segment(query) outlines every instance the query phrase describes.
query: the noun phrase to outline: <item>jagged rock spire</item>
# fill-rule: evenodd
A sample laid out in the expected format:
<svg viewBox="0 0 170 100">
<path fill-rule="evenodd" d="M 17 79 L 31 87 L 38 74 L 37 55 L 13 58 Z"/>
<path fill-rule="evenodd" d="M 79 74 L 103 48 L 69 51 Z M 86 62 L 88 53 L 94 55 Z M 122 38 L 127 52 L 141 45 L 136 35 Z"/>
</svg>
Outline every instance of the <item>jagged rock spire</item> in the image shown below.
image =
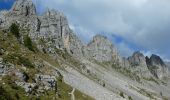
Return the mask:
<svg viewBox="0 0 170 100">
<path fill-rule="evenodd" d="M 13 3 L 15 4 L 12 6 L 11 10 L 10 10 L 12 14 L 20 16 L 19 15 L 25 16 L 29 16 L 37 14 L 36 13 L 36 8 L 32 1 L 33 0 L 17 0 Z"/>
<path fill-rule="evenodd" d="M 112 42 L 107 39 L 107 37 L 101 35 L 98 35 L 94 36 L 92 41 L 87 45 L 86 50 L 85 52 L 87 57 L 92 58 L 96 60 L 101 62 L 106 61 L 113 61 L 118 62 L 116 61 L 118 58 L 118 54 L 116 49 L 113 45 Z"/>
<path fill-rule="evenodd" d="M 146 57 L 146 61 L 147 65 L 151 72 L 155 77 L 160 78 L 166 77 L 169 73 L 168 69 L 163 60 L 158 56 L 154 54 L 152 54 L 150 58 Z"/>
</svg>

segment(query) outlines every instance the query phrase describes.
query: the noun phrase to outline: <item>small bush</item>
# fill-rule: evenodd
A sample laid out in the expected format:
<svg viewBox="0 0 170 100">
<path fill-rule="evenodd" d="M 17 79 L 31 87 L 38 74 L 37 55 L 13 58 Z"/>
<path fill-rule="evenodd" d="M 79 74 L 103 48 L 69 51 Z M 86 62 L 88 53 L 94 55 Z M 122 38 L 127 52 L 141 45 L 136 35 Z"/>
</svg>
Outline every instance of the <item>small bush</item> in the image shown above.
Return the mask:
<svg viewBox="0 0 170 100">
<path fill-rule="evenodd" d="M 0 89 L 0 100 L 12 100 L 13 99 L 11 95 L 1 86 Z"/>
<path fill-rule="evenodd" d="M 16 38 L 20 38 L 19 28 L 18 25 L 17 26 L 14 22 L 10 27 L 10 32 L 14 35 L 15 35 Z"/>
<path fill-rule="evenodd" d="M 29 36 L 27 35 L 24 39 L 24 44 L 29 50 L 34 51 L 35 51 L 34 48 L 33 44 Z"/>
<path fill-rule="evenodd" d="M 12 63 L 13 64 L 17 64 L 18 60 L 17 57 L 19 57 L 19 55 L 14 53 L 15 54 L 10 54 L 3 56 L 3 61 L 7 63 L 8 62 Z"/>
<path fill-rule="evenodd" d="M 123 92 L 119 92 L 121 93 L 119 95 L 124 98 L 124 96 Z"/>
<path fill-rule="evenodd" d="M 19 57 L 19 59 L 18 63 L 21 64 L 22 64 L 27 67 L 33 68 L 34 66 L 30 61 L 30 60 L 24 57 Z"/>
</svg>

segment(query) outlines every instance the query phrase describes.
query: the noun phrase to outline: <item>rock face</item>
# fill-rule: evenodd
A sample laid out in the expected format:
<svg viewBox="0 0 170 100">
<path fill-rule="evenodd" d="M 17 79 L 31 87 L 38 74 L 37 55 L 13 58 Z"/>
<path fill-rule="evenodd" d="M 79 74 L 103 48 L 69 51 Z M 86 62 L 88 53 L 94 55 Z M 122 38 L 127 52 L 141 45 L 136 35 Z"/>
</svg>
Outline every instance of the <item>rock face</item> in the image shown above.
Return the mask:
<svg viewBox="0 0 170 100">
<path fill-rule="evenodd" d="M 131 56 L 126 59 L 127 58 L 123 58 L 121 61 L 121 66 L 124 67 L 128 68 L 133 72 L 134 72 L 140 76 L 143 77 L 147 77 L 149 78 L 154 76 L 155 77 L 160 79 L 164 77 L 167 77 L 169 75 L 169 71 L 167 66 L 162 59 L 158 56 L 153 54 L 150 58 L 146 56 L 146 57 L 141 53 L 138 51 L 136 52 L 134 52 L 132 56 Z"/>
<path fill-rule="evenodd" d="M 45 75 L 41 75 L 37 74 L 35 79 L 37 84 L 41 85 L 40 84 L 45 87 L 44 88 L 44 89 L 49 90 L 49 89 L 53 89 L 55 86 L 56 80 L 55 76 Z"/>
<path fill-rule="evenodd" d="M 82 51 L 81 49 L 83 45 L 76 35 L 75 35 L 69 27 L 67 19 L 62 13 L 54 10 L 49 10 L 41 17 L 40 18 L 40 23 L 41 21 L 40 29 L 39 38 L 44 38 L 42 39 L 46 41 L 44 42 L 53 42 L 50 45 L 50 46 L 52 49 L 54 48 L 63 49 L 61 50 L 66 49 L 69 54 L 70 52 L 70 54 L 78 57 L 82 57 Z M 53 52 L 55 52 L 54 50 Z"/>
<path fill-rule="evenodd" d="M 7 73 L 11 71 L 9 70 L 11 70 L 15 67 L 13 66 L 15 65 L 9 64 L 4 63 L 2 58 L 0 58 L 0 75 L 4 75 L 9 74 Z"/>
<path fill-rule="evenodd" d="M 22 42 L 24 37 L 24 35 L 29 35 L 34 41 L 37 37 L 37 33 L 39 26 L 39 19 L 37 15 L 36 14 L 36 10 L 35 6 L 32 1 L 33 0 L 16 0 L 12 8 L 8 11 L 1 11 L 0 14 L 0 28 L 5 29 L 9 29 L 9 28 L 13 22 L 14 23 L 15 23 L 20 26 L 21 40 Z"/>
<path fill-rule="evenodd" d="M 136 52 L 134 52 L 132 56 L 128 58 L 129 61 L 132 66 L 148 66 L 146 65 L 145 56 L 143 54 L 138 51 Z"/>
<path fill-rule="evenodd" d="M 134 52 L 132 56 L 128 58 L 129 64 L 130 62 L 131 70 L 137 74 L 142 77 L 151 77 L 152 76 L 147 66 L 146 62 L 145 57 L 141 52 L 137 51 L 138 52 Z"/>
<path fill-rule="evenodd" d="M 10 11 L 1 11 L 0 14 L 0 27 L 4 29 L 8 29 L 12 23 L 17 23 L 20 27 L 21 38 L 23 42 L 24 35 L 29 35 L 31 39 L 37 43 L 39 49 L 44 49 L 49 53 L 55 54 L 56 53 L 55 50 L 56 48 L 59 49 L 63 50 L 66 49 L 68 53 L 69 53 L 74 56 L 79 58 L 83 56 L 82 52 L 82 48 L 83 44 L 81 42 L 78 38 L 69 27 L 67 19 L 62 13 L 54 10 L 48 10 L 41 16 L 37 16 L 36 14 L 36 10 L 35 6 L 32 1 L 33 0 L 16 0 L 16 1 Z M 39 40 L 43 40 L 43 44 L 45 44 L 46 45 L 41 45 L 39 44 Z"/>
<path fill-rule="evenodd" d="M 150 58 L 146 57 L 146 59 L 147 65 L 153 75 L 158 78 L 162 78 L 167 76 L 169 72 L 168 69 L 168 68 L 165 64 L 163 60 L 158 56 L 153 54 Z"/>
<path fill-rule="evenodd" d="M 53 40 L 54 47 L 60 48 L 64 48 L 63 38 L 68 34 L 69 34 L 70 30 L 68 26 L 68 23 L 66 17 L 61 13 L 54 10 L 49 11 L 49 9 L 41 18 L 40 20 L 41 24 L 40 29 L 40 33 L 39 37 L 40 37 L 48 41 L 50 41 L 47 39 L 51 38 L 49 39 Z"/>
<path fill-rule="evenodd" d="M 123 67 L 128 68 L 131 66 L 129 60 L 127 58 L 123 57 L 120 61 L 120 65 Z"/>
<path fill-rule="evenodd" d="M 95 35 L 93 39 L 87 46 L 85 52 L 86 57 L 95 59 L 96 60 L 100 62 L 109 61 L 117 61 L 118 59 L 118 54 L 115 48 L 111 42 L 112 41 L 110 41 L 105 37 L 100 35 L 96 35 L 96 37 Z"/>
<path fill-rule="evenodd" d="M 32 1 L 33 0 L 16 0 L 16 1 L 11 9 L 11 14 L 15 16 L 28 16 L 35 15 L 36 14 L 36 10 L 35 6 Z"/>
<path fill-rule="evenodd" d="M 24 88 L 25 92 L 31 94 L 31 93 L 35 87 L 37 85 L 35 83 L 31 83 L 19 82 L 14 82 L 19 86 L 20 86 Z"/>
</svg>

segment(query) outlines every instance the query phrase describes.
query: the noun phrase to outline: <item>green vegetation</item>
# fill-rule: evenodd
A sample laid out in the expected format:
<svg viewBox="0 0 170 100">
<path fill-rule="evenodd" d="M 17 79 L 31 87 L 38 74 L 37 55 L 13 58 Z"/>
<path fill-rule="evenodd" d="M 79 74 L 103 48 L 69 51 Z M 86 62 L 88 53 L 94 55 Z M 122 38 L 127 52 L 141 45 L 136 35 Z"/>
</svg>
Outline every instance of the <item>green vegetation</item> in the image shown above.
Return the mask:
<svg viewBox="0 0 170 100">
<path fill-rule="evenodd" d="M 31 38 L 27 35 L 26 35 L 24 39 L 24 44 L 29 50 L 34 51 L 35 51 Z"/>
<path fill-rule="evenodd" d="M 148 80 L 146 81 L 151 81 L 159 85 L 161 84 L 156 80 L 156 79 L 152 77 L 148 78 L 144 77 L 143 79 Z"/>
<path fill-rule="evenodd" d="M 14 22 L 10 27 L 10 32 L 14 35 L 15 35 L 16 38 L 20 38 L 19 28 L 18 25 L 17 26 Z"/>
<path fill-rule="evenodd" d="M 56 99 L 59 100 L 70 100 L 71 96 L 71 95 L 67 93 L 71 93 L 72 89 L 72 87 L 71 87 L 65 83 L 61 81 L 57 81 L 58 87 L 59 92 L 58 90 L 58 92 L 60 96 L 58 97 L 61 97 Z M 76 90 L 75 89 L 74 96 L 75 94 L 75 99 L 78 100 L 94 100 L 92 98 L 88 96 L 81 93 L 80 91 Z"/>
<path fill-rule="evenodd" d="M 28 58 L 22 57 L 20 54 L 14 53 L 9 54 L 11 53 L 8 54 L 4 56 L 3 57 L 4 62 L 8 62 L 12 63 L 16 65 L 23 65 L 30 68 L 33 68 L 34 66 Z"/>
<path fill-rule="evenodd" d="M 14 82 L 16 78 L 15 76 L 7 76 L 3 77 L 3 78 L 0 84 L 0 100 L 29 100 L 29 97 L 26 96 L 24 89 L 23 89 L 15 84 Z M 32 96 L 31 98 L 33 98 Z"/>
<path fill-rule="evenodd" d="M 141 94 L 146 96 L 150 98 L 151 99 L 155 99 L 151 92 L 148 91 L 139 87 L 137 88 L 140 89 L 136 92 L 142 93 Z"/>
<path fill-rule="evenodd" d="M 81 67 L 77 67 L 81 65 L 81 63 L 79 62 L 68 53 L 66 49 L 64 51 L 57 49 L 56 48 L 56 53 L 66 61 L 69 63 L 73 64 L 74 66 L 75 67 L 79 68 Z"/>
<path fill-rule="evenodd" d="M 38 61 L 46 61 L 54 66 L 59 67 L 59 63 L 54 59 L 47 54 L 42 53 L 37 51 L 36 53 L 29 49 L 27 49 L 30 45 L 34 47 L 33 42 L 29 43 L 30 41 L 31 40 L 27 39 L 27 46 L 22 45 L 18 40 L 17 37 L 12 34 L 4 35 L 3 32 L 0 31 L 0 48 L 3 48 L 4 52 L 0 57 L 2 57 L 5 63 L 11 63 L 15 65 L 15 69 L 17 69 L 19 70 L 27 76 L 26 82 L 32 83 L 33 81 L 34 83 L 35 74 L 40 73 L 42 73 L 47 74 L 47 73 L 51 74 L 51 70 L 54 71 L 52 68 L 47 65 L 44 65 L 44 66 L 41 70 L 34 66 L 34 63 Z M 71 95 L 67 94 L 70 93 L 72 91 L 72 87 L 71 87 L 62 81 L 63 76 L 61 76 L 57 82 L 57 87 L 55 87 L 55 90 L 52 90 L 46 91 L 38 96 L 35 95 L 37 86 L 34 91 L 29 95 L 25 93 L 24 89 L 16 85 L 15 83 L 18 79 L 19 78 L 12 73 L 10 75 L 1 77 L 2 80 L 0 82 L 0 100 L 70 100 L 71 96 Z M 76 100 L 93 100 L 92 98 L 84 94 L 77 90 L 74 92 Z M 67 53 L 63 53 L 63 58 L 67 59 L 67 60 L 71 59 L 69 55 Z M 61 95 L 56 95 L 57 90 L 60 94 Z M 26 70 L 22 66 L 27 67 Z"/>
<path fill-rule="evenodd" d="M 120 92 L 119 95 L 124 98 L 125 98 L 124 95 L 124 93 L 122 92 Z"/>
</svg>

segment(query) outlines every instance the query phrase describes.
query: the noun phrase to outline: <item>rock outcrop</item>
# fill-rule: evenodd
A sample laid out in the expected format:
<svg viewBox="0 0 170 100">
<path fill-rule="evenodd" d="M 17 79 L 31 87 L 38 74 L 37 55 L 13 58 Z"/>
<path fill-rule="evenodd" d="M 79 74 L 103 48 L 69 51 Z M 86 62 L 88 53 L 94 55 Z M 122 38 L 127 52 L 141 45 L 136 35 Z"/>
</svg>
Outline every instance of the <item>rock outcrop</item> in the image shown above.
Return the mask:
<svg viewBox="0 0 170 100">
<path fill-rule="evenodd" d="M 151 77 L 152 75 L 149 70 L 146 63 L 145 57 L 141 52 L 137 51 L 138 52 L 134 52 L 132 56 L 128 58 L 128 60 L 130 64 L 130 69 L 141 77 Z"/>
<path fill-rule="evenodd" d="M 25 35 L 29 35 L 32 39 L 32 40 L 36 40 L 37 39 L 37 35 L 38 31 L 37 33 L 39 26 L 39 19 L 37 15 L 36 14 L 36 10 L 35 6 L 32 1 L 33 0 L 16 0 L 14 4 L 10 10 L 8 11 L 1 11 L 0 14 L 0 28 L 4 30 L 10 29 L 8 28 L 10 27 L 12 23 L 16 23 L 19 27 L 20 25 L 20 32 L 21 38 L 20 38 L 23 43 L 23 41 Z"/>
<path fill-rule="evenodd" d="M 126 61 L 126 64 L 123 65 L 127 67 L 130 64 L 130 68 L 132 71 L 137 73 L 138 74 L 142 74 L 139 76 L 147 77 L 151 77 L 153 76 L 160 79 L 164 77 L 167 77 L 169 72 L 168 68 L 165 64 L 163 60 L 158 56 L 153 54 L 149 59 L 149 57 L 145 57 L 143 54 L 138 51 L 136 52 L 130 57 L 128 57 L 129 64 L 128 63 L 126 60 L 124 60 L 124 64 L 125 62 Z"/>
<path fill-rule="evenodd" d="M 82 51 L 81 49 L 83 45 L 76 35 L 73 32 L 69 27 L 67 19 L 62 13 L 55 10 L 49 10 L 45 12 L 45 14 L 41 17 L 40 18 L 40 24 L 41 22 L 40 28 L 40 32 L 38 36 L 40 38 L 41 38 L 47 43 L 51 42 L 51 45 L 47 44 L 53 51 L 50 50 L 50 52 L 55 52 L 55 48 L 61 49 L 62 50 L 66 49 L 68 53 L 69 53 L 74 56 L 78 57 L 82 57 Z M 47 51 L 49 51 L 48 49 Z"/>
<path fill-rule="evenodd" d="M 2 58 L 1 57 L 0 60 L 0 75 L 7 75 L 14 67 L 14 65 L 12 64 L 6 64 L 5 61 L 4 63 Z"/>
<path fill-rule="evenodd" d="M 44 86 L 45 91 L 46 90 L 53 89 L 55 88 L 56 80 L 55 76 L 45 75 L 41 75 L 37 74 L 35 79 L 37 84 L 40 86 Z"/>
<path fill-rule="evenodd" d="M 136 52 L 134 52 L 132 56 L 128 58 L 129 61 L 132 66 L 148 66 L 146 65 L 145 56 L 143 54 L 138 51 Z"/>
<path fill-rule="evenodd" d="M 85 56 L 88 58 L 92 58 L 96 60 L 97 61 L 102 62 L 113 61 L 117 62 L 118 58 L 118 54 L 116 49 L 113 45 L 111 41 L 109 41 L 106 37 L 99 35 L 95 35 L 97 36 L 94 36 L 92 41 L 85 47 Z"/>
<path fill-rule="evenodd" d="M 38 16 L 36 13 L 36 8 L 32 1 L 33 0 L 16 0 L 16 1 L 10 11 L 1 11 L 0 14 L 0 27 L 4 29 L 8 29 L 12 23 L 16 23 L 20 26 L 21 40 L 23 41 L 24 36 L 28 34 L 32 40 L 36 42 L 38 46 L 39 50 L 44 49 L 49 53 L 55 54 L 56 53 L 55 50 L 56 48 L 59 49 L 63 50 L 66 49 L 68 53 L 69 53 L 74 56 L 79 58 L 83 56 L 82 52 L 82 48 L 83 44 L 81 42 L 78 38 L 69 27 L 67 19 L 62 13 L 54 10 L 47 10 L 42 16 Z M 38 41 L 43 40 L 44 43 L 42 43 L 47 45 L 43 46 L 45 45 L 40 45 Z"/>
<path fill-rule="evenodd" d="M 165 65 L 164 61 L 158 56 L 153 54 L 152 55 L 150 58 L 146 57 L 146 59 L 147 65 L 149 69 L 154 76 L 158 78 L 162 78 L 167 76 L 169 72 L 168 69 L 169 68 Z"/>
</svg>

